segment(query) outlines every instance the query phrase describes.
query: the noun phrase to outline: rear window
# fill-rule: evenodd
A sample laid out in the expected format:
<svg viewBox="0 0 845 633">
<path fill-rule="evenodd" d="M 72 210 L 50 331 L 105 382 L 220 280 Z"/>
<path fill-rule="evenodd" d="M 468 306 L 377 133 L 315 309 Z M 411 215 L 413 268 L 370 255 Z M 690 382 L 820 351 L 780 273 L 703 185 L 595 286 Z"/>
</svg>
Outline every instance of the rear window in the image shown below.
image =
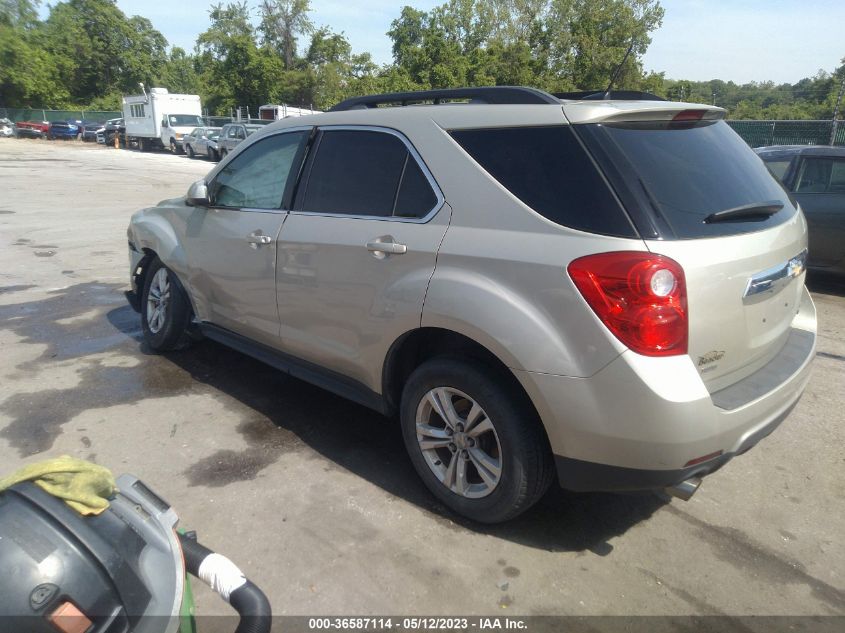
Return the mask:
<svg viewBox="0 0 845 633">
<path fill-rule="evenodd" d="M 572 131 L 568 126 L 550 126 L 455 130 L 451 132 L 452 136 L 470 156 L 496 180 L 529 207 L 546 218 L 558 224 L 583 231 L 623 237 L 636 237 L 636 233 L 630 221 Z"/>
<path fill-rule="evenodd" d="M 757 231 L 781 224 L 791 217 L 796 210 L 784 188 L 772 175 L 753 151 L 723 120 L 693 123 L 647 122 L 579 125 L 579 131 L 588 146 L 599 145 L 597 149 L 606 151 L 621 180 L 631 193 L 631 199 L 646 207 L 646 212 L 656 215 L 661 237 L 681 239 L 711 237 Z M 708 223 L 704 220 L 715 213 L 748 205 L 759 205 L 775 202 L 783 204 L 782 210 L 764 219 L 758 217 Z"/>
</svg>

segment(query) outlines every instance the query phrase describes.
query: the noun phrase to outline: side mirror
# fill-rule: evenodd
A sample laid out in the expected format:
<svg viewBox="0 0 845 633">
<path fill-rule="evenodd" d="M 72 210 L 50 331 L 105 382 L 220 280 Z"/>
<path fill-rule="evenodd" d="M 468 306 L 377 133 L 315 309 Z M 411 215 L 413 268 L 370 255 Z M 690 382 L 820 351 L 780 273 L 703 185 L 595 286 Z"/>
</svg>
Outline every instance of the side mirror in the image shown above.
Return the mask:
<svg viewBox="0 0 845 633">
<path fill-rule="evenodd" d="M 163 119 L 162 122 L 162 127 L 167 129 L 168 125 L 167 119 Z"/>
<path fill-rule="evenodd" d="M 191 185 L 186 196 L 186 204 L 189 206 L 202 206 L 206 207 L 210 205 L 210 202 L 208 198 L 208 189 L 204 180 L 198 180 Z"/>
</svg>

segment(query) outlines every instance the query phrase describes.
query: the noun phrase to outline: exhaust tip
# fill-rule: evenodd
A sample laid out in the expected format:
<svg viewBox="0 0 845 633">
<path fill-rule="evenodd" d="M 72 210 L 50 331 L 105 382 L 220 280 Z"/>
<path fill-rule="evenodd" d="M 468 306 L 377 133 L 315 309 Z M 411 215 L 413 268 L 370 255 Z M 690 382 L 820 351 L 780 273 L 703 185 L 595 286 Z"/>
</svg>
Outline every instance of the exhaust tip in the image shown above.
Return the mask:
<svg viewBox="0 0 845 633">
<path fill-rule="evenodd" d="M 674 486 L 664 488 L 664 491 L 671 496 L 682 500 L 687 501 L 693 496 L 700 486 L 702 482 L 701 477 L 692 477 Z"/>
</svg>

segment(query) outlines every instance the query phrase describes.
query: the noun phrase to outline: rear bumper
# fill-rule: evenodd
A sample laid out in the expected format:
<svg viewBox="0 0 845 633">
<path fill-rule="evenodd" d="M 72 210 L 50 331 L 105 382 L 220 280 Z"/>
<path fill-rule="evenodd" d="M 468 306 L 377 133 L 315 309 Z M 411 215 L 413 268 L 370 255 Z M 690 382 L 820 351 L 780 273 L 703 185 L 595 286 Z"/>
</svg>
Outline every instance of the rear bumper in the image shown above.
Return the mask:
<svg viewBox="0 0 845 633">
<path fill-rule="evenodd" d="M 690 357 L 647 358 L 627 351 L 590 378 L 574 378 L 514 370 L 542 418 L 557 464 L 559 480 L 564 488 L 582 491 L 650 489 L 671 486 L 690 477 L 710 474 L 772 432 L 789 414 L 799 400 L 809 378 L 816 345 L 815 309 L 809 295 L 805 289 L 791 332 L 779 354 L 758 371 L 724 390 L 709 393 Z M 718 457 L 689 467 L 691 462 L 716 453 Z"/>
<path fill-rule="evenodd" d="M 726 453 L 703 463 L 684 468 L 668 470 L 656 470 L 636 469 L 584 461 L 555 454 L 555 463 L 560 485 L 570 490 L 578 492 L 599 492 L 647 490 L 661 489 L 674 486 L 692 477 L 702 477 L 714 473 L 736 456 L 746 452 L 771 433 L 788 417 L 797 402 L 773 420 L 747 437 L 738 448 L 736 452 Z"/>
</svg>

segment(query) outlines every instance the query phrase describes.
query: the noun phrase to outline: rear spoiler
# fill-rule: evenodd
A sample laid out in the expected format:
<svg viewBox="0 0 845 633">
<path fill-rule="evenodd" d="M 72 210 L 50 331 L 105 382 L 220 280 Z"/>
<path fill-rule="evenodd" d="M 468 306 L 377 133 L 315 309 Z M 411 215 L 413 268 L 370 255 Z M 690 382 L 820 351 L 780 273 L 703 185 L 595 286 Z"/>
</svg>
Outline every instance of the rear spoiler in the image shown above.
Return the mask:
<svg viewBox="0 0 845 633">
<path fill-rule="evenodd" d="M 687 122 L 720 120 L 725 118 L 727 111 L 722 108 L 704 104 L 662 101 L 627 101 L 581 100 L 562 103 L 564 114 L 572 124 L 584 123 L 670 121 Z"/>
</svg>

